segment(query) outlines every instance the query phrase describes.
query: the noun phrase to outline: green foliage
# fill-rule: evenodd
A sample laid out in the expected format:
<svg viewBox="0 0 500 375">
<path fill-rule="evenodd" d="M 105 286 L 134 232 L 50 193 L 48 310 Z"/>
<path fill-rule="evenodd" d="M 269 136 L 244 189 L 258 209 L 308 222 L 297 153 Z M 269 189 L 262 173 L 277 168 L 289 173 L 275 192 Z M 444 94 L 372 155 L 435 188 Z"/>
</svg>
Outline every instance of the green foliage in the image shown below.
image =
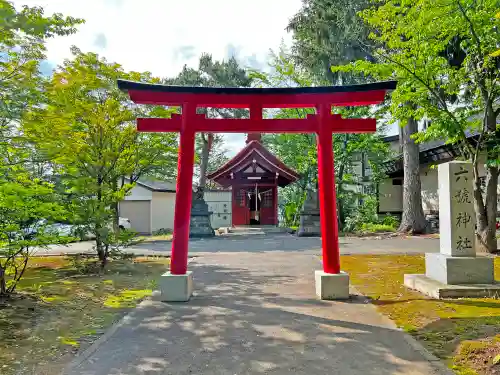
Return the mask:
<svg viewBox="0 0 500 375">
<path fill-rule="evenodd" d="M 95 234 L 96 248 L 103 265 L 115 246 L 123 243 L 117 224 L 117 205 L 130 191 L 135 181 L 145 174 L 174 175 L 176 160 L 176 136 L 168 133 L 146 134 L 136 132 L 135 117 L 167 117 L 174 111 L 160 107 L 140 107 L 131 104 L 126 95 L 117 88 L 115 81 L 119 78 L 152 82 L 159 82 L 148 73 L 125 72 L 118 63 L 110 63 L 93 53 L 85 54 L 73 47 L 73 59 L 65 61 L 46 85 L 46 106 L 36 108 L 27 115 L 23 124 L 23 130 L 35 148 L 52 160 L 54 172 L 69 207 L 73 213 L 75 222 L 81 225 L 84 231 Z M 125 178 L 129 179 L 129 183 L 125 183 Z"/>
<path fill-rule="evenodd" d="M 393 228 L 397 228 L 399 225 L 400 224 L 398 219 L 394 216 L 389 214 L 386 214 L 382 219 L 382 224 Z"/>
<path fill-rule="evenodd" d="M 382 224 L 372 223 L 363 223 L 361 226 L 360 231 L 363 233 L 377 233 L 390 232 L 394 232 L 397 228 L 394 227 L 394 226 Z"/>
<path fill-rule="evenodd" d="M 367 42 L 369 31 L 367 27 L 356 14 L 369 6 L 370 0 L 303 0 L 302 9 L 289 21 L 288 30 L 293 31 L 293 54 L 296 61 L 317 77 L 325 80 L 332 84 L 345 84 L 360 81 L 360 77 L 346 72 L 332 72 L 329 66 L 345 64 L 357 60 L 374 60 Z"/>
<path fill-rule="evenodd" d="M 249 87 L 253 79 L 247 75 L 247 71 L 240 66 L 236 59 L 232 57 L 226 61 L 214 61 L 211 55 L 205 53 L 200 57 L 198 69 L 191 68 L 185 65 L 179 75 L 173 78 L 164 79 L 164 83 L 173 85 L 190 86 L 217 87 Z M 212 134 L 198 133 L 196 139 L 196 149 L 197 155 L 194 173 L 198 180 L 198 186 L 204 189 L 206 184 L 206 173 L 214 171 L 228 161 L 227 150 L 223 147 L 224 137 L 220 134 Z M 247 116 L 247 109 L 211 108 L 198 108 L 199 113 L 203 113 L 210 118 L 242 118 Z"/>
<path fill-rule="evenodd" d="M 362 183 L 369 184 L 363 179 L 360 167 L 362 158 L 366 158 L 371 168 L 370 182 L 375 183 L 383 175 L 380 167 L 382 162 L 387 160 L 390 152 L 387 144 L 383 142 L 379 134 L 333 134 L 335 161 L 336 187 L 340 220 L 342 224 L 352 208 L 363 195 L 360 191 Z M 301 176 L 301 180 L 280 191 L 280 205 L 281 213 L 286 225 L 298 225 L 299 213 L 305 198 L 306 189 L 314 189 L 317 182 L 317 155 L 316 136 L 312 134 L 271 134 L 264 137 L 265 144 L 273 152 L 286 164 L 296 170 Z M 306 72 L 295 65 L 287 51 L 283 50 L 278 54 L 274 54 L 271 63 L 272 71 L 269 75 L 261 72 L 252 72 L 251 76 L 260 87 L 292 87 L 301 86 L 306 87 L 313 86 L 318 83 Z M 275 118 L 303 118 L 316 112 L 311 108 L 291 108 L 274 111 L 271 115 Z M 346 118 L 352 117 L 356 118 L 370 116 L 370 108 L 362 107 L 351 107 L 349 108 L 335 108 L 335 112 Z M 356 158 L 360 159 L 358 163 L 353 162 Z"/>
<path fill-rule="evenodd" d="M 75 27 L 81 20 L 56 14 L 48 17 L 44 17 L 42 8 L 25 6 L 18 12 L 9 1 L 0 0 L 0 193 L 0 294 L 5 295 L 13 292 L 23 275 L 30 256 L 34 248 L 45 246 L 50 243 L 64 242 L 69 239 L 61 238 L 50 230 L 51 221 L 65 219 L 66 213 L 57 200 L 53 186 L 38 178 L 31 168 L 34 155 L 26 145 L 19 128 L 19 122 L 28 110 L 43 103 L 43 79 L 39 71 L 39 64 L 44 57 L 46 39 L 56 35 L 67 35 L 75 32 Z"/>
<path fill-rule="evenodd" d="M 170 228 L 161 228 L 153 232 L 154 237 L 155 236 L 164 235 L 169 235 L 173 233 L 172 229 Z"/>
<path fill-rule="evenodd" d="M 346 66 L 334 66 L 332 72 L 349 72 L 380 79 L 398 79 L 398 88 L 393 92 L 390 110 L 394 119 L 404 121 L 409 118 L 432 120 L 426 131 L 416 134 L 416 141 L 439 139 L 458 146 L 464 158 L 472 161 L 475 166 L 475 188 L 478 193 L 474 195 L 480 243 L 486 251 L 496 251 L 494 214 L 497 202 L 498 166 L 500 162 L 500 154 L 498 133 L 500 129 L 498 122 L 500 93 L 498 86 L 500 58 L 495 56 L 500 39 L 498 29 L 500 20 L 494 16 L 498 11 L 498 2 L 494 0 L 475 1 L 471 0 L 431 0 L 405 1 L 387 0 L 362 12 L 361 17 L 373 32 L 369 35 L 373 42 L 376 61 L 359 60 Z M 487 188 L 488 193 L 481 197 L 478 167 L 480 161 L 479 152 L 486 152 Z M 468 142 L 469 133 L 478 133 L 477 142 Z"/>
<path fill-rule="evenodd" d="M 396 230 L 399 225 L 399 221 L 395 216 L 387 215 L 380 217 L 377 212 L 378 206 L 378 202 L 376 197 L 365 197 L 362 204 L 353 208 L 346 219 L 346 223 L 344 229 L 345 232 L 360 232 L 364 233 L 391 232 Z"/>
<path fill-rule="evenodd" d="M 26 176 L 19 175 L 15 181 L 0 180 L 0 295 L 12 293 L 23 275 L 28 261 L 34 248 L 40 248 L 52 243 L 64 242 L 68 239 L 61 238 L 47 229 L 50 222 L 64 219 L 66 213 L 62 206 L 54 199 L 53 188 L 49 184 L 36 180 L 31 180 Z"/>
<path fill-rule="evenodd" d="M 350 214 L 345 221 L 344 232 L 356 232 L 360 230 L 363 224 L 368 223 L 378 223 L 377 209 L 378 203 L 376 197 L 369 197 L 364 200 L 362 204 L 357 207 Z"/>
</svg>

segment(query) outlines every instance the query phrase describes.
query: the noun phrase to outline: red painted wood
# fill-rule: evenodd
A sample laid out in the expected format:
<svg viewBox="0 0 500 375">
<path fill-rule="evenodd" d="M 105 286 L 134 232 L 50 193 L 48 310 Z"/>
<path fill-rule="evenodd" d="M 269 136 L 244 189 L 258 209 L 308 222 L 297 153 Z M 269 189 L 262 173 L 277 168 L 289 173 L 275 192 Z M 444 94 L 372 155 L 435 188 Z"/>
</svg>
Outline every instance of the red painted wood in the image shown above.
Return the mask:
<svg viewBox="0 0 500 375">
<path fill-rule="evenodd" d="M 317 136 L 318 146 L 318 176 L 320 207 L 320 217 L 322 240 L 323 269 L 325 273 L 337 274 L 340 273 L 340 262 L 338 236 L 336 205 L 333 154 L 332 133 L 329 131 L 320 131 Z M 330 108 L 327 106 L 319 106 L 318 113 L 321 120 L 330 116 Z"/>
<path fill-rule="evenodd" d="M 261 197 L 260 214 L 260 221 L 261 225 L 275 225 L 275 211 L 274 192 L 274 188 L 267 188 L 259 186 L 259 190 L 262 191 Z M 271 197 L 271 200 L 266 200 Z M 265 196 L 268 195 L 268 197 Z"/>
<path fill-rule="evenodd" d="M 276 185 L 273 190 L 274 198 L 274 225 L 278 226 L 279 222 L 278 221 L 278 188 Z"/>
<path fill-rule="evenodd" d="M 249 225 L 249 217 L 248 198 L 243 188 L 237 187 L 233 187 L 232 194 L 232 226 L 243 225 Z M 238 194 L 241 192 L 242 196 Z"/>
<path fill-rule="evenodd" d="M 320 104 L 328 104 L 338 106 L 362 106 L 366 105 L 377 104 L 384 100 L 385 96 L 387 90 L 382 90 L 322 93 L 271 94 L 262 95 L 254 94 L 240 94 L 236 95 L 222 94 L 200 93 L 165 92 L 141 90 L 129 90 L 130 97 L 135 103 L 142 104 L 167 105 L 172 106 L 180 106 L 186 103 L 190 103 L 200 107 L 241 108 L 249 108 L 254 105 L 266 108 L 291 108 L 306 107 L 313 108 Z"/>
<path fill-rule="evenodd" d="M 180 132 L 177 188 L 171 270 L 174 274 L 184 274 L 187 269 L 187 262 L 194 154 L 194 132 L 222 132 L 295 133 L 316 132 L 318 136 L 318 165 L 323 257 L 324 271 L 328 273 L 339 273 L 340 269 L 337 222 L 332 139 L 332 132 L 375 132 L 375 119 L 342 119 L 338 116 L 331 116 L 331 106 L 349 106 L 378 104 L 383 101 L 388 88 L 365 91 L 288 93 L 276 92 L 263 94 L 240 91 L 235 95 L 227 93 L 200 92 L 173 92 L 144 90 L 136 84 L 135 88 L 129 85 L 128 93 L 133 101 L 140 104 L 182 106 L 184 116 L 175 115 L 170 119 L 138 119 L 138 130 L 153 132 Z M 318 109 L 318 115 L 309 116 L 305 119 L 262 119 L 262 108 L 294 108 L 297 107 L 313 107 Z M 195 113 L 198 107 L 250 108 L 251 119 L 207 119 Z M 242 207 L 241 200 L 237 206 L 233 200 L 233 225 L 243 225 L 249 223 L 249 211 L 245 194 Z M 249 150 L 245 148 L 233 160 L 243 157 Z M 242 189 L 233 185 L 233 195 L 235 189 Z M 222 169 L 232 166 L 227 163 Z M 250 142 L 247 146 L 251 145 L 258 142 Z M 273 206 L 278 204 L 275 198 Z"/>
<path fill-rule="evenodd" d="M 291 169 L 270 152 L 260 143 L 255 141 L 247 144 L 238 154 L 217 170 L 207 176 L 207 178 L 215 181 L 223 186 L 230 186 L 239 181 L 234 181 L 231 177 L 231 171 L 235 180 L 239 174 L 235 171 L 246 168 L 250 164 L 252 164 L 254 159 L 265 169 L 271 172 L 274 177 L 277 172 L 279 175 L 279 186 L 285 186 L 301 178 L 296 172 Z"/>
<path fill-rule="evenodd" d="M 198 114 L 190 127 L 196 132 L 229 133 L 242 133 L 246 132 L 269 133 L 314 133 L 320 130 L 320 126 L 316 115 L 310 115 L 305 119 L 207 119 Z M 337 133 L 355 133 L 374 132 L 376 129 L 376 119 L 342 119 L 338 116 L 333 115 L 328 117 L 321 126 L 322 129 L 331 131 Z M 141 118 L 137 119 L 137 130 L 143 132 L 180 132 L 182 120 L 180 115 L 172 115 L 171 119 L 159 118 Z"/>
<path fill-rule="evenodd" d="M 186 103 L 183 107 L 184 116 L 182 122 L 182 129 L 180 132 L 180 141 L 178 155 L 178 167 L 174 221 L 174 233 L 171 251 L 171 273 L 178 275 L 186 274 L 187 269 L 190 220 L 192 197 L 192 190 L 193 168 L 195 152 L 195 132 L 189 128 L 189 120 L 195 112 L 195 107 Z"/>
</svg>

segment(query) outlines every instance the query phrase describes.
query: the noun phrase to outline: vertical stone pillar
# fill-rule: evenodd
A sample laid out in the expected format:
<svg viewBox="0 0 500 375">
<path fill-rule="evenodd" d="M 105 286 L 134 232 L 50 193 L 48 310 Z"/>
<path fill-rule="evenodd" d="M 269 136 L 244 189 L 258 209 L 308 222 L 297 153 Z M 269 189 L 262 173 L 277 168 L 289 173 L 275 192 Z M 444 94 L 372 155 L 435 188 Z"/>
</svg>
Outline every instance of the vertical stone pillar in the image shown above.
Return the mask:
<svg viewBox="0 0 500 375">
<path fill-rule="evenodd" d="M 472 164 L 465 162 L 451 162 L 438 166 L 440 235 L 440 252 L 445 255 L 454 256 L 475 256 L 475 216 L 473 200 L 473 177 Z"/>
<path fill-rule="evenodd" d="M 454 161 L 438 165 L 440 228 L 440 253 L 426 253 L 426 277 L 448 285 L 463 284 L 489 284 L 494 282 L 494 276 L 493 259 L 486 257 L 476 257 L 475 244 L 475 216 L 473 198 L 473 176 L 472 163 L 459 161 Z"/>
</svg>

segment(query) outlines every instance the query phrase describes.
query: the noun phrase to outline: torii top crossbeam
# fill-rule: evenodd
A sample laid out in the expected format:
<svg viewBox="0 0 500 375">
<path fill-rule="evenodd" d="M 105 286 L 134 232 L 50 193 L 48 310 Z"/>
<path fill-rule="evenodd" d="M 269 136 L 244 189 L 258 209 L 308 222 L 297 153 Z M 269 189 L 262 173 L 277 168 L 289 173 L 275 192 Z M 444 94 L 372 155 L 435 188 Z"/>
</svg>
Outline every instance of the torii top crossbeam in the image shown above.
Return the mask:
<svg viewBox="0 0 500 375">
<path fill-rule="evenodd" d="M 343 119 L 338 115 L 332 115 L 331 106 L 362 106 L 382 103 L 388 91 L 395 89 L 396 85 L 394 81 L 348 86 L 304 87 L 288 88 L 218 88 L 170 86 L 118 80 L 118 87 L 128 92 L 131 99 L 137 104 L 182 106 L 182 115 L 172 115 L 171 119 L 155 118 L 138 119 L 138 130 L 149 132 L 180 132 L 180 140 L 174 226 L 174 236 L 172 244 L 171 274 L 186 274 L 187 267 L 194 153 L 194 137 L 196 132 L 279 133 L 317 133 L 318 155 L 318 176 L 324 273 L 340 273 L 333 156 L 332 133 L 351 133 L 372 132 L 376 131 L 376 119 Z M 197 107 L 242 108 L 250 108 L 250 119 L 212 119 L 196 113 Z M 316 108 L 316 114 L 308 116 L 304 119 L 263 119 L 262 108 L 296 108 L 298 107 Z"/>
</svg>

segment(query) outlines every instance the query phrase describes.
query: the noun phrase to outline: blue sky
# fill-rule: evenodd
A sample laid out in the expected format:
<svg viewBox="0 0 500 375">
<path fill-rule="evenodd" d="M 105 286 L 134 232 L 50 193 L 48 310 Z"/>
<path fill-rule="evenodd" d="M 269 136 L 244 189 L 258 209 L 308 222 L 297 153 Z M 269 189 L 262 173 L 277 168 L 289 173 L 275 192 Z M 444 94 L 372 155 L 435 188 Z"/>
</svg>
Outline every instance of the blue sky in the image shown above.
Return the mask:
<svg viewBox="0 0 500 375">
<path fill-rule="evenodd" d="M 149 71 L 158 76 L 172 76 L 177 74 L 185 64 L 195 67 L 202 52 L 211 53 L 216 60 L 235 55 L 243 65 L 255 68 L 264 68 L 267 64 L 267 59 L 270 49 L 277 50 L 281 42 L 290 43 L 291 37 L 285 30 L 288 21 L 300 8 L 301 4 L 300 0 L 104 0 L 13 0 L 15 5 L 43 6 L 47 15 L 56 12 L 85 19 L 86 23 L 80 26 L 77 34 L 67 37 L 59 37 L 48 41 L 48 60 L 41 69 L 46 73 L 70 56 L 70 46 L 75 45 L 84 51 L 96 52 L 112 61 L 122 64 L 126 70 Z M 232 155 L 244 145 L 244 136 L 240 134 L 226 135 L 227 146 Z"/>
</svg>

